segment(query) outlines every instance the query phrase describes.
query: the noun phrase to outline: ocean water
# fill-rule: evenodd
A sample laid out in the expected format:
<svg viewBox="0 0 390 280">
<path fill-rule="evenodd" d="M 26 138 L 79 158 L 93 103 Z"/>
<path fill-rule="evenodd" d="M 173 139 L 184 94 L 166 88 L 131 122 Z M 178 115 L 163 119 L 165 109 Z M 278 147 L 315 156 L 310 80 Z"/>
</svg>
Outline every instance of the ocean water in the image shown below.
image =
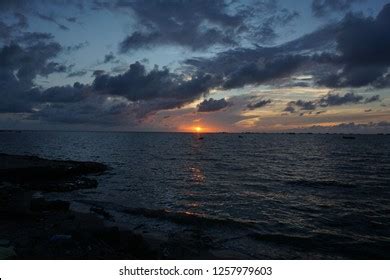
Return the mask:
<svg viewBox="0 0 390 280">
<path fill-rule="evenodd" d="M 0 153 L 38 155 L 46 158 L 96 161 L 106 163 L 111 169 L 103 175 L 96 177 L 99 183 L 98 189 L 77 191 L 64 194 L 42 194 L 72 201 L 75 208 L 86 212 L 92 204 L 102 206 L 114 216 L 114 224 L 147 232 L 161 232 L 169 236 L 195 233 L 217 250 L 230 250 L 251 258 L 331 258 L 385 258 L 390 259 L 390 135 L 357 135 L 355 139 L 343 139 L 342 135 L 276 134 L 204 134 L 202 141 L 197 134 L 163 133 L 50 132 L 1 132 L 0 137 Z"/>
</svg>

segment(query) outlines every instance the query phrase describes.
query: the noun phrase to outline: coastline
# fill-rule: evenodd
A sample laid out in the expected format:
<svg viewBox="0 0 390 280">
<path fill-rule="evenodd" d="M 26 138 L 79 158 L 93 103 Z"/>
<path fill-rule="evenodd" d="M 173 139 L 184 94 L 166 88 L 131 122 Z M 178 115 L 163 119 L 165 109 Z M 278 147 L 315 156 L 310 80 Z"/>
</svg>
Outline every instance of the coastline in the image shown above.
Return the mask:
<svg viewBox="0 0 390 280">
<path fill-rule="evenodd" d="M 84 162 L 48 160 L 33 156 L 23 156 L 0 154 L 0 259 L 152 259 L 232 259 L 249 258 L 234 252 L 225 251 L 221 252 L 214 251 L 207 241 L 193 233 L 192 234 L 170 238 L 158 233 L 145 233 L 141 231 L 125 229 L 110 225 L 113 218 L 100 206 L 91 206 L 89 213 L 76 212 L 70 208 L 70 202 L 59 200 L 49 200 L 33 195 L 39 192 L 68 192 L 80 189 L 97 187 L 97 181 L 87 177 L 91 174 L 96 175 L 104 173 L 109 167 L 105 165 L 93 162 Z"/>
</svg>

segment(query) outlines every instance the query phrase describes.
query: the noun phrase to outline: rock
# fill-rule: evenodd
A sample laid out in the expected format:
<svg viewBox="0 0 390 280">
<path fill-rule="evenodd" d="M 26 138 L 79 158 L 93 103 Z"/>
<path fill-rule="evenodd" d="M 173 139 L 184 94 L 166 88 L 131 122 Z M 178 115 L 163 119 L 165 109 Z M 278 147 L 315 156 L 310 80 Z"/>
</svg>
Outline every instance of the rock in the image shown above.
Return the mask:
<svg viewBox="0 0 390 280">
<path fill-rule="evenodd" d="M 0 240 L 0 247 L 8 247 L 10 245 L 10 241 L 9 240 L 1 239 Z"/>
<path fill-rule="evenodd" d="M 60 242 L 69 241 L 73 238 L 72 237 L 71 235 L 55 235 L 50 238 L 51 243 L 52 242 Z"/>
<path fill-rule="evenodd" d="M 0 153 L 0 182 L 8 182 L 16 184 L 26 189 L 32 190 L 49 191 L 61 192 L 72 191 L 78 189 L 97 188 L 97 181 L 93 179 L 83 177 L 84 175 L 95 174 L 99 174 L 107 170 L 107 166 L 103 164 L 94 162 L 61 161 L 59 160 L 48 160 L 33 156 L 28 156 L 8 155 Z"/>
<path fill-rule="evenodd" d="M 37 198 L 39 199 L 33 199 L 31 202 L 31 208 L 30 206 L 31 211 L 39 212 L 46 211 L 68 211 L 70 206 L 70 203 L 65 201 L 58 200 L 52 201 L 46 201 L 46 200 L 42 198 Z"/>
<path fill-rule="evenodd" d="M 98 239 L 102 240 L 108 244 L 113 245 L 120 245 L 121 239 L 121 234 L 118 227 L 107 227 L 109 228 L 104 228 L 98 231 L 93 232 L 93 236 Z"/>
<path fill-rule="evenodd" d="M 12 246 L 10 247 L 0 247 L 0 260 L 12 259 L 13 258 L 17 257 L 17 255 L 13 247 Z"/>
<path fill-rule="evenodd" d="M 25 218 L 30 215 L 30 202 L 32 197 L 32 193 L 24 191 L 24 190 L 15 186 L 9 186 L 0 190 L 0 216 L 2 219 L 9 220 L 20 218 Z"/>
<path fill-rule="evenodd" d="M 35 190 L 47 192 L 70 192 L 75 190 L 84 189 L 89 189 L 96 188 L 98 184 L 98 182 L 94 179 L 87 178 L 83 177 L 79 177 L 72 180 L 60 181 L 53 181 L 38 183 L 34 183 L 34 182 L 27 184 L 24 185 L 24 188 L 32 190 Z"/>
<path fill-rule="evenodd" d="M 105 219 L 112 220 L 113 218 L 113 216 L 111 214 L 104 210 L 104 208 L 98 207 L 92 207 L 91 206 L 90 211 L 95 213 L 105 218 Z"/>
<path fill-rule="evenodd" d="M 33 156 L 24 156 L 0 154 L 0 176 L 6 179 L 19 181 L 24 179 L 41 181 L 46 180 L 55 180 L 89 174 L 94 174 L 101 173 L 107 170 L 107 166 L 101 163 L 91 162 L 66 161 L 56 160 L 49 160 Z"/>
</svg>

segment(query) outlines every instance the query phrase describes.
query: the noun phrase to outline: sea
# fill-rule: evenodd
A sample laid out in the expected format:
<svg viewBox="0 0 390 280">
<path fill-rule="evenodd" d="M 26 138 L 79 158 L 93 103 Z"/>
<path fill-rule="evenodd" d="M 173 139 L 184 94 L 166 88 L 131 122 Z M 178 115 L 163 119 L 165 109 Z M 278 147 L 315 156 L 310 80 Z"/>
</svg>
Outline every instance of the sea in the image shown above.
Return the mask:
<svg viewBox="0 0 390 280">
<path fill-rule="evenodd" d="M 112 217 L 109 223 L 150 234 L 157 233 L 170 237 L 197 238 L 218 252 L 234 252 L 244 258 L 265 259 L 390 259 L 390 135 L 356 135 L 349 137 L 333 134 L 241 134 L 219 133 L 212 134 L 117 132 L 71 132 L 23 131 L 18 133 L 10 131 L 0 133 L 0 153 L 34 155 L 50 159 L 74 160 L 103 162 L 109 166 L 109 170 L 102 175 L 94 177 L 100 183 L 96 189 L 80 190 L 68 193 L 46 193 L 38 195 L 71 201 L 73 209 L 88 212 L 91 207 L 103 207 Z"/>
</svg>

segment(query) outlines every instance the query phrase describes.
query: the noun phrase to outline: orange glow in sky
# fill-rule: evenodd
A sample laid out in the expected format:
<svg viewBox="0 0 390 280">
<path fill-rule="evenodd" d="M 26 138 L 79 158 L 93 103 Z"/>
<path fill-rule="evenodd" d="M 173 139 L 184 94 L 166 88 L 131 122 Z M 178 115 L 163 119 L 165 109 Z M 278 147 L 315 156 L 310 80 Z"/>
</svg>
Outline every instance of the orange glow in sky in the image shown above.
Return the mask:
<svg viewBox="0 0 390 280">
<path fill-rule="evenodd" d="M 194 125 L 184 126 L 181 126 L 176 130 L 180 131 L 194 133 L 206 133 L 215 132 L 219 130 L 215 128 L 210 126 L 206 126 L 198 124 Z"/>
</svg>

